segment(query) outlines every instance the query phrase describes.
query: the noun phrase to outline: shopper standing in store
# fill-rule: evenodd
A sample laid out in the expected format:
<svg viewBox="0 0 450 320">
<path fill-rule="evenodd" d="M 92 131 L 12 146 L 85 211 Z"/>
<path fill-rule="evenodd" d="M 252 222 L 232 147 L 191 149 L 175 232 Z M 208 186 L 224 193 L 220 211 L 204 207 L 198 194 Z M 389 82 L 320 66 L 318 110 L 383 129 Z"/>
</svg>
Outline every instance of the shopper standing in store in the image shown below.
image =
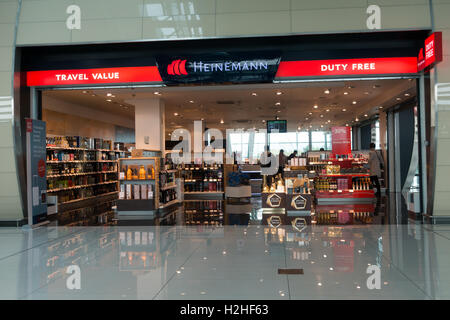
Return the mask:
<svg viewBox="0 0 450 320">
<path fill-rule="evenodd" d="M 291 159 L 296 157 L 297 155 L 297 150 L 294 150 L 288 157 L 287 159 L 288 161 L 291 160 Z"/>
<path fill-rule="evenodd" d="M 369 157 L 368 161 L 370 173 L 370 179 L 372 183 L 377 189 L 376 196 L 379 197 L 381 196 L 381 189 L 379 181 L 379 177 L 381 177 L 381 170 L 383 162 L 383 161 L 380 155 L 375 149 L 375 144 L 371 142 L 370 147 Z"/>
<path fill-rule="evenodd" d="M 282 148 L 279 153 L 279 169 L 278 174 L 282 174 L 283 177 L 284 172 L 284 168 L 286 165 L 288 161 L 288 159 L 286 155 L 285 156 L 284 151 Z"/>
</svg>

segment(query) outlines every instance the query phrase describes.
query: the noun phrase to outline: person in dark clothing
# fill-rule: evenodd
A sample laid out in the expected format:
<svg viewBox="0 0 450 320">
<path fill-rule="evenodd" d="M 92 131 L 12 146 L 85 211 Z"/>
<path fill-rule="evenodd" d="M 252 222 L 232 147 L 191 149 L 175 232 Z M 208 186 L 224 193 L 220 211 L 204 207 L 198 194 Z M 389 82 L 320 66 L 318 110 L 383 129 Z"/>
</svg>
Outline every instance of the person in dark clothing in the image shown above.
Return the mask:
<svg viewBox="0 0 450 320">
<path fill-rule="evenodd" d="M 288 161 L 295 157 L 297 157 L 297 150 L 294 150 L 288 157 L 287 159 Z"/>
</svg>

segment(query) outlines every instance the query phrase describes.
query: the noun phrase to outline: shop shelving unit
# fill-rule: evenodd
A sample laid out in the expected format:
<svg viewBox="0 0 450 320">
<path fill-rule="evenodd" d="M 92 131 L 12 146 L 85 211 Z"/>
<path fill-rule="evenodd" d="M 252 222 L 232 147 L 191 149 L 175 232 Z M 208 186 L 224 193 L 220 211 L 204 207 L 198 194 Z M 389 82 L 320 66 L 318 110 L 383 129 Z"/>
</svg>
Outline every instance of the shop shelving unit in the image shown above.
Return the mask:
<svg viewBox="0 0 450 320">
<path fill-rule="evenodd" d="M 160 162 L 158 157 L 139 157 L 137 158 L 129 158 L 119 159 L 119 177 L 120 191 L 117 209 L 119 217 L 130 215 L 134 216 L 139 215 L 153 215 L 159 207 L 159 180 Z M 127 179 L 127 169 L 132 167 L 138 171 L 141 167 L 142 165 L 145 170 L 145 179 Z M 148 187 L 151 186 L 153 194 L 151 199 L 148 196 Z M 139 186 L 139 191 L 136 198 L 135 186 Z M 143 189 L 147 195 L 142 196 Z M 153 166 L 153 173 L 150 173 Z M 131 185 L 131 187 L 127 187 L 127 185 Z M 130 197 L 129 191 L 131 191 L 131 195 Z M 145 189 L 142 188 L 145 184 Z"/>
<path fill-rule="evenodd" d="M 117 163 L 119 158 L 128 156 L 131 153 L 121 150 L 114 150 L 99 148 L 98 149 L 53 145 L 47 145 L 47 192 L 48 196 L 56 197 L 58 202 L 56 216 L 57 220 L 66 221 L 62 224 L 82 224 L 93 217 L 90 211 L 95 212 L 95 216 L 111 216 L 112 209 L 110 208 L 104 212 L 99 212 L 90 209 L 99 207 L 103 204 L 111 204 L 111 207 L 115 205 L 118 195 Z M 72 220 L 66 219 L 73 216 Z M 90 183 L 81 183 L 82 181 L 88 182 Z M 91 183 L 93 179 L 95 182 Z"/>
</svg>

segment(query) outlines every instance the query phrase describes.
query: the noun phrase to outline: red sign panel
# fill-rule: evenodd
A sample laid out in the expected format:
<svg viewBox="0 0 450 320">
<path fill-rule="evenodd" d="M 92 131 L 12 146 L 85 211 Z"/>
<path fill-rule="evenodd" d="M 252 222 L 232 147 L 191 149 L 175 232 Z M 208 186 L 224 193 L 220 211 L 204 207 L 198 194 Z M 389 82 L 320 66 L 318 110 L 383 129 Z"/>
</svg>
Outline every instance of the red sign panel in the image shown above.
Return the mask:
<svg viewBox="0 0 450 320">
<path fill-rule="evenodd" d="M 32 132 L 33 130 L 33 126 L 32 119 L 26 119 L 26 132 Z"/>
<path fill-rule="evenodd" d="M 332 153 L 338 155 L 346 155 L 351 153 L 351 128 L 349 127 L 343 126 L 345 127 L 332 127 L 331 129 L 332 135 L 331 140 L 332 138 Z"/>
<path fill-rule="evenodd" d="M 330 76 L 345 75 L 399 74 L 412 73 L 417 73 L 417 57 L 395 57 L 393 58 L 373 58 L 351 59 L 327 60 L 292 61 L 285 61 L 280 63 L 276 76 L 277 78 L 292 77 Z"/>
<path fill-rule="evenodd" d="M 145 67 L 131 67 L 109 68 L 88 69 L 68 70 L 59 70 L 33 71 L 27 72 L 27 86 L 43 86 L 66 85 L 82 85 L 120 83 L 137 83 L 162 82 L 162 79 L 156 66 L 147 66 Z"/>
<path fill-rule="evenodd" d="M 426 39 L 424 48 L 421 48 L 418 57 L 418 72 L 430 66 L 432 66 L 438 62 L 442 61 L 442 54 L 443 56 L 442 47 L 442 32 L 435 32 Z"/>
</svg>

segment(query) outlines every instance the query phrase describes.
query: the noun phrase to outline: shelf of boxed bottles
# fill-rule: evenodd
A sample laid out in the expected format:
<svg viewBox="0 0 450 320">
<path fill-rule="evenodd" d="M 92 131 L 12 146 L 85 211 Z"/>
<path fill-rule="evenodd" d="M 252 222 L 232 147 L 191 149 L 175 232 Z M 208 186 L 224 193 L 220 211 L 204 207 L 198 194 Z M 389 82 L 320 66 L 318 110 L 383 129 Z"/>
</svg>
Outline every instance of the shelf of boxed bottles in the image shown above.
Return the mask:
<svg viewBox="0 0 450 320">
<path fill-rule="evenodd" d="M 122 150 L 118 150 L 102 149 L 92 149 L 86 148 L 70 147 L 66 147 L 50 146 L 45 147 L 49 150 L 59 150 L 78 151 L 93 151 L 108 152 L 123 153 L 127 153 L 131 154 L 131 152 Z"/>
<path fill-rule="evenodd" d="M 45 162 L 48 164 L 55 164 L 74 163 L 109 163 L 116 162 L 119 160 L 72 160 L 64 161 L 54 160 L 50 160 Z"/>
<path fill-rule="evenodd" d="M 63 191 L 75 189 L 78 189 L 92 187 L 109 184 L 117 183 L 119 181 L 115 180 L 114 181 L 110 181 L 99 183 L 84 185 L 73 186 L 71 187 L 61 188 L 51 189 L 47 190 L 47 193 L 51 193 Z"/>
<path fill-rule="evenodd" d="M 96 171 L 98 172 L 74 173 L 59 174 L 53 175 L 47 175 L 47 179 L 54 178 L 65 177 L 74 176 L 91 175 L 102 174 L 117 173 L 117 171 Z"/>
</svg>

